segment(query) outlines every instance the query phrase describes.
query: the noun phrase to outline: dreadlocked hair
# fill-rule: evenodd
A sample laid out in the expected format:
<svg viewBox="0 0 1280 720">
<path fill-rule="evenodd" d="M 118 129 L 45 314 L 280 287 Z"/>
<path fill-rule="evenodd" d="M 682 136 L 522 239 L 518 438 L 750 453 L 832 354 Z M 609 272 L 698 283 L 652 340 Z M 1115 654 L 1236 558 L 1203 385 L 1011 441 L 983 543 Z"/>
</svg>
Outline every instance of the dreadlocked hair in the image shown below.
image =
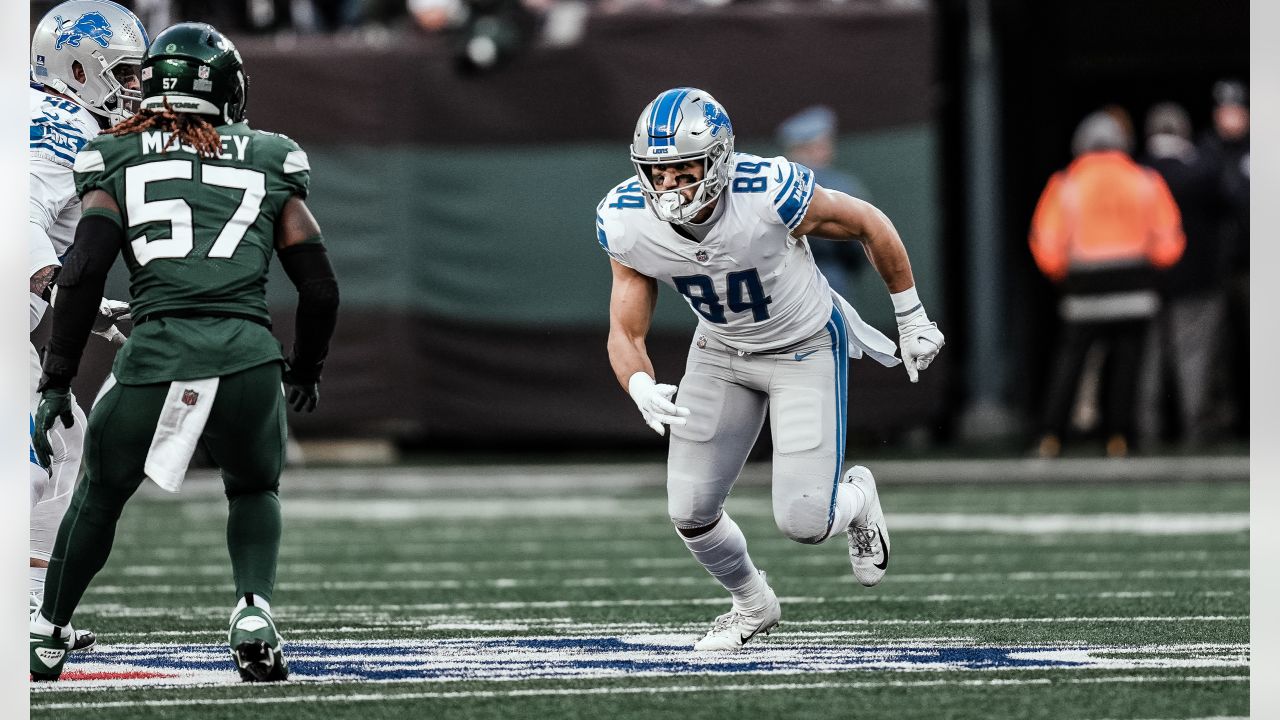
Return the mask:
<svg viewBox="0 0 1280 720">
<path fill-rule="evenodd" d="M 142 110 L 105 131 L 106 133 L 116 136 L 142 132 L 153 128 L 169 132 L 169 137 L 162 149 L 166 150 L 178 139 L 195 150 L 198 155 L 204 157 L 218 157 L 221 153 L 221 139 L 215 127 L 197 114 L 173 111 L 166 98 L 163 110 Z"/>
</svg>

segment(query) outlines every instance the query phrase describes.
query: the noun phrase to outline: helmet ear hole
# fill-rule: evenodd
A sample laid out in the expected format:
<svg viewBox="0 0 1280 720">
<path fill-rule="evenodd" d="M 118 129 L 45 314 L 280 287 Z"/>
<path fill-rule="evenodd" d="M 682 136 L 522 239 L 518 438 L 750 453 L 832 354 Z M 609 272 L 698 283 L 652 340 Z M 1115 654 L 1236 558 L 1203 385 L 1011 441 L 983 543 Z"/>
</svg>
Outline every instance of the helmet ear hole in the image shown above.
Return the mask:
<svg viewBox="0 0 1280 720">
<path fill-rule="evenodd" d="M 71 68 L 74 79 L 79 83 L 82 84 L 86 82 L 87 78 L 83 65 L 77 60 L 72 62 Z"/>
</svg>

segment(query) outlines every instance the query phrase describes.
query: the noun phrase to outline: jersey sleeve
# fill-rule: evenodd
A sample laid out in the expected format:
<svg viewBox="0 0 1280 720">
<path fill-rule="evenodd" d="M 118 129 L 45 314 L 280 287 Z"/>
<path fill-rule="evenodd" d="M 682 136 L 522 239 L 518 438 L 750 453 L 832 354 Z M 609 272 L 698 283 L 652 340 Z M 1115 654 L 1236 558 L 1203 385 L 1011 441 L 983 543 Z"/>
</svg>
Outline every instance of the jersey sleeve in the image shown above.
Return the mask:
<svg viewBox="0 0 1280 720">
<path fill-rule="evenodd" d="M 794 230 L 803 221 L 814 193 L 815 181 L 813 172 L 806 166 L 789 161 L 784 157 L 779 156 L 771 161 L 773 171 L 769 173 L 765 191 L 768 203 L 762 208 L 766 221 L 783 225 L 789 230 Z"/>
<path fill-rule="evenodd" d="M 599 203 L 596 210 L 596 236 L 601 247 L 611 258 L 628 267 L 633 267 L 628 254 L 635 241 L 634 235 L 628 233 L 626 219 L 628 213 L 645 212 L 645 200 L 639 188 L 638 181 L 623 183 L 610 191 Z"/>
<path fill-rule="evenodd" d="M 110 192 L 111 188 L 107 185 L 108 181 L 108 175 L 106 157 L 104 153 L 105 140 L 93 140 L 76 157 L 74 167 L 75 192 L 77 196 L 82 197 L 93 189 L 102 189 Z"/>
<path fill-rule="evenodd" d="M 281 145 L 280 152 L 279 167 L 274 169 L 279 173 L 279 182 L 281 189 L 290 196 L 296 195 L 303 199 L 307 198 L 309 192 L 310 168 L 308 155 L 296 142 L 284 135 L 276 135 Z"/>
</svg>

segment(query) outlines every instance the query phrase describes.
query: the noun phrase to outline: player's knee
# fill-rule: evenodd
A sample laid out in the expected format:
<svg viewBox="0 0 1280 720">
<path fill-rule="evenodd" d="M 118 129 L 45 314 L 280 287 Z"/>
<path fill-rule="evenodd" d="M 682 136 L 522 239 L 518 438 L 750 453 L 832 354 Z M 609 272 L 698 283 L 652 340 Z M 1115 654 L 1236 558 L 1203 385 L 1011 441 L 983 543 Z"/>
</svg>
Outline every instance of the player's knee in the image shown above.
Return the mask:
<svg viewBox="0 0 1280 720">
<path fill-rule="evenodd" d="M 830 520 L 830 498 L 802 495 L 788 501 L 780 507 L 775 507 L 775 523 L 784 536 L 793 541 L 804 544 L 819 544 L 827 539 Z"/>
</svg>

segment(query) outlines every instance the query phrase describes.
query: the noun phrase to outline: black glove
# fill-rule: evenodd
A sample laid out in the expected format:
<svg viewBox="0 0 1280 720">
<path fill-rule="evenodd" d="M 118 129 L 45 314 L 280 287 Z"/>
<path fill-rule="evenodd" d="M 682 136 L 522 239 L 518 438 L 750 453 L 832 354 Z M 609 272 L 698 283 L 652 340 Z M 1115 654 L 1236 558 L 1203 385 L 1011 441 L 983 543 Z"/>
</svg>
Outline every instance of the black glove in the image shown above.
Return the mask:
<svg viewBox="0 0 1280 720">
<path fill-rule="evenodd" d="M 52 448 L 47 433 L 54 427 L 55 419 L 61 419 L 63 426 L 69 428 L 74 422 L 71 392 L 69 387 L 50 387 L 43 390 L 41 398 L 34 420 L 31 442 L 39 464 L 47 470 L 51 467 Z"/>
<path fill-rule="evenodd" d="M 318 388 L 322 364 L 300 364 L 295 360 L 286 361 L 286 366 L 281 378 L 286 390 L 286 404 L 296 412 L 313 412 L 319 402 L 319 392 Z"/>
</svg>

